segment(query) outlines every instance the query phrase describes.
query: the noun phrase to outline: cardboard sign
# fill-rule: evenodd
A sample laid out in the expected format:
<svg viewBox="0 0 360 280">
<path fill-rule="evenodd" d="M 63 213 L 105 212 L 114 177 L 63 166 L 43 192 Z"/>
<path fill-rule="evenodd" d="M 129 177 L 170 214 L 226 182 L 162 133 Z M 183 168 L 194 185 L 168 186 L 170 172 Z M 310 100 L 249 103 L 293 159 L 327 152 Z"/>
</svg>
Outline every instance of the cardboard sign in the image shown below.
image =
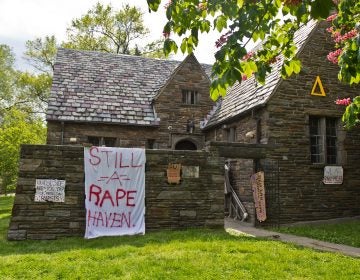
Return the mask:
<svg viewBox="0 0 360 280">
<path fill-rule="evenodd" d="M 264 179 L 264 172 L 262 171 L 251 176 L 251 184 L 253 192 L 253 195 L 255 206 L 256 211 L 257 219 L 261 222 L 265 221 L 267 217 L 266 214 L 265 192 Z"/>
<path fill-rule="evenodd" d="M 93 238 L 101 236 L 117 236 L 122 235 L 145 234 L 145 161 L 145 149 L 102 147 L 84 147 L 84 153 L 85 175 L 85 190 L 86 198 L 85 202 L 86 210 L 86 227 L 85 238 Z"/>
<path fill-rule="evenodd" d="M 64 202 L 65 200 L 65 188 L 66 182 L 65 180 L 47 179 L 36 179 L 36 183 L 35 188 L 36 191 L 34 201 L 39 202 Z"/>
<path fill-rule="evenodd" d="M 342 166 L 325 166 L 324 169 L 324 176 L 323 183 L 326 184 L 342 184 L 343 182 L 343 170 Z"/>
<path fill-rule="evenodd" d="M 181 164 L 170 164 L 172 163 L 168 164 L 167 173 L 167 175 L 168 183 L 172 183 L 179 184 L 181 179 Z"/>
</svg>

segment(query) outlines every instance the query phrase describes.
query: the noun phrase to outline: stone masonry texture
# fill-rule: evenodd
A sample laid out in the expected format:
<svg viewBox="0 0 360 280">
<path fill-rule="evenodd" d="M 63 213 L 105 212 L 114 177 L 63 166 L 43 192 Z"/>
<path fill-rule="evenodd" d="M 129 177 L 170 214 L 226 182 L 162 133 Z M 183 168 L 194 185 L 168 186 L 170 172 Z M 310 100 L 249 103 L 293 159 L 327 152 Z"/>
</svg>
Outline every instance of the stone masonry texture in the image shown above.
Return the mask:
<svg viewBox="0 0 360 280">
<path fill-rule="evenodd" d="M 85 229 L 85 221 L 83 148 L 78 146 L 32 145 L 23 145 L 21 153 L 19 177 L 8 235 L 8 240 L 39 239 L 54 239 L 71 236 L 83 236 Z M 147 150 L 145 203 L 146 207 L 146 230 L 181 229 L 192 227 L 222 227 L 224 222 L 223 170 L 218 157 L 214 152 L 192 151 Z M 43 202 L 34 202 L 35 188 L 35 179 L 59 179 L 66 180 L 65 197 L 65 203 Z M 185 166 L 199 166 L 199 178 L 182 178 L 180 184 L 176 185 L 167 183 L 166 170 L 169 163 L 179 163 Z"/>
<path fill-rule="evenodd" d="M 351 86 L 339 83 L 337 76 L 338 67 L 326 60 L 326 56 L 333 48 L 333 42 L 326 30 L 327 22 L 322 22 L 313 31 L 303 48 L 298 55 L 302 63 L 302 70 L 300 74 L 280 82 L 265 106 L 248 111 L 247 114 L 239 115 L 237 119 L 232 118 L 218 126 L 207 131 L 207 141 L 227 139 L 222 134 L 226 134 L 224 127 L 235 127 L 237 132 L 237 141 L 243 143 L 253 143 L 254 139 L 259 138 L 259 142 L 270 147 L 266 152 L 266 159 L 278 164 L 279 176 L 279 209 L 267 206 L 268 217 L 276 217 L 279 223 L 285 223 L 355 216 L 360 214 L 360 127 L 347 131 L 343 128 L 340 121 L 344 108 L 335 104 L 337 98 L 353 97 L 359 94 L 359 86 Z M 323 185 L 324 170 L 325 164 L 315 164 L 311 162 L 310 151 L 309 116 L 338 118 L 337 139 L 338 159 L 337 164 L 344 168 L 344 180 L 342 185 Z M 317 76 L 319 76 L 327 96 L 311 96 L 311 91 Z M 261 134 L 252 139 L 245 136 L 248 131 L 256 131 Z M 241 188 L 243 184 L 237 183 L 237 190 L 241 196 Z M 248 167 L 240 165 L 236 168 L 243 169 Z M 271 218 L 264 223 L 274 223 Z M 258 122 L 261 126 L 258 130 L 256 126 Z M 232 144 L 228 143 L 229 149 Z"/>
</svg>

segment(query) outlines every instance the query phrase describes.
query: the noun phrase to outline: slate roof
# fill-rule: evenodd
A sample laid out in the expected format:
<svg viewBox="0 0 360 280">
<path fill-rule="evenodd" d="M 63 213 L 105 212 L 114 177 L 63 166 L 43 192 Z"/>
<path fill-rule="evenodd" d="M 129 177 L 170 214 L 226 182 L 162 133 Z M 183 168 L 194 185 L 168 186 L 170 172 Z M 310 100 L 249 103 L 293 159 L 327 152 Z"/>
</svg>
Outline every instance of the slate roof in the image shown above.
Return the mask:
<svg viewBox="0 0 360 280">
<path fill-rule="evenodd" d="M 282 59 L 273 64 L 272 72 L 267 76 L 264 85 L 258 85 L 253 76 L 247 80 L 235 84 L 235 85 L 228 89 L 226 96 L 219 102 L 214 112 L 205 119 L 204 124 L 205 129 L 218 125 L 228 120 L 246 112 L 256 107 L 264 105 L 266 103 L 281 81 L 281 71 Z M 317 21 L 311 20 L 305 25 L 304 25 L 297 30 L 294 35 L 294 42 L 298 48 L 297 52 L 299 53 L 302 49 L 310 35 L 317 25 Z"/>
<path fill-rule="evenodd" d="M 152 99 L 158 91 L 182 62 L 177 61 L 153 59 L 136 56 L 112 54 L 90 51 L 73 50 L 60 48 L 57 53 L 53 81 L 46 118 L 46 120 L 88 122 L 97 122 L 152 126 L 158 124 L 152 105 Z M 209 76 L 211 72 L 211 65 L 201 65 Z"/>
</svg>

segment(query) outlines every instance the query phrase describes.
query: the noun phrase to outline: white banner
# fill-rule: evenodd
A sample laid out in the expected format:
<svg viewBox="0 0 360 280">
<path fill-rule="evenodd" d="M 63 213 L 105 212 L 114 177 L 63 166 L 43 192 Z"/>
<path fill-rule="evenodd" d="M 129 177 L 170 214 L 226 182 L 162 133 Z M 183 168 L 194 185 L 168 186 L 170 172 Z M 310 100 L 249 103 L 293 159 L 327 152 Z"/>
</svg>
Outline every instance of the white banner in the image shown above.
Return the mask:
<svg viewBox="0 0 360 280">
<path fill-rule="evenodd" d="M 85 202 L 86 210 L 86 227 L 85 238 L 93 238 L 101 236 L 117 236 L 122 235 L 145 234 L 145 163 L 146 161 L 144 149 L 136 148 L 91 147 L 84 147 L 84 154 L 85 176 L 85 190 L 86 198 Z"/>
</svg>

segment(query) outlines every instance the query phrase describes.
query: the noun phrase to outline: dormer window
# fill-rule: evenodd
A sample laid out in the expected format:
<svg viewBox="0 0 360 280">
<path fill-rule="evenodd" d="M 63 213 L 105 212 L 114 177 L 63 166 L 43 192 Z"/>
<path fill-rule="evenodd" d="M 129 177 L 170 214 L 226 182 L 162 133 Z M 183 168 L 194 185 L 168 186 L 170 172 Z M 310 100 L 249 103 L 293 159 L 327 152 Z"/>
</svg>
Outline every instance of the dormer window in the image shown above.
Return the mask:
<svg viewBox="0 0 360 280">
<path fill-rule="evenodd" d="M 188 105 L 194 105 L 198 104 L 199 100 L 198 99 L 198 92 L 193 90 L 182 90 L 182 103 Z"/>
</svg>

